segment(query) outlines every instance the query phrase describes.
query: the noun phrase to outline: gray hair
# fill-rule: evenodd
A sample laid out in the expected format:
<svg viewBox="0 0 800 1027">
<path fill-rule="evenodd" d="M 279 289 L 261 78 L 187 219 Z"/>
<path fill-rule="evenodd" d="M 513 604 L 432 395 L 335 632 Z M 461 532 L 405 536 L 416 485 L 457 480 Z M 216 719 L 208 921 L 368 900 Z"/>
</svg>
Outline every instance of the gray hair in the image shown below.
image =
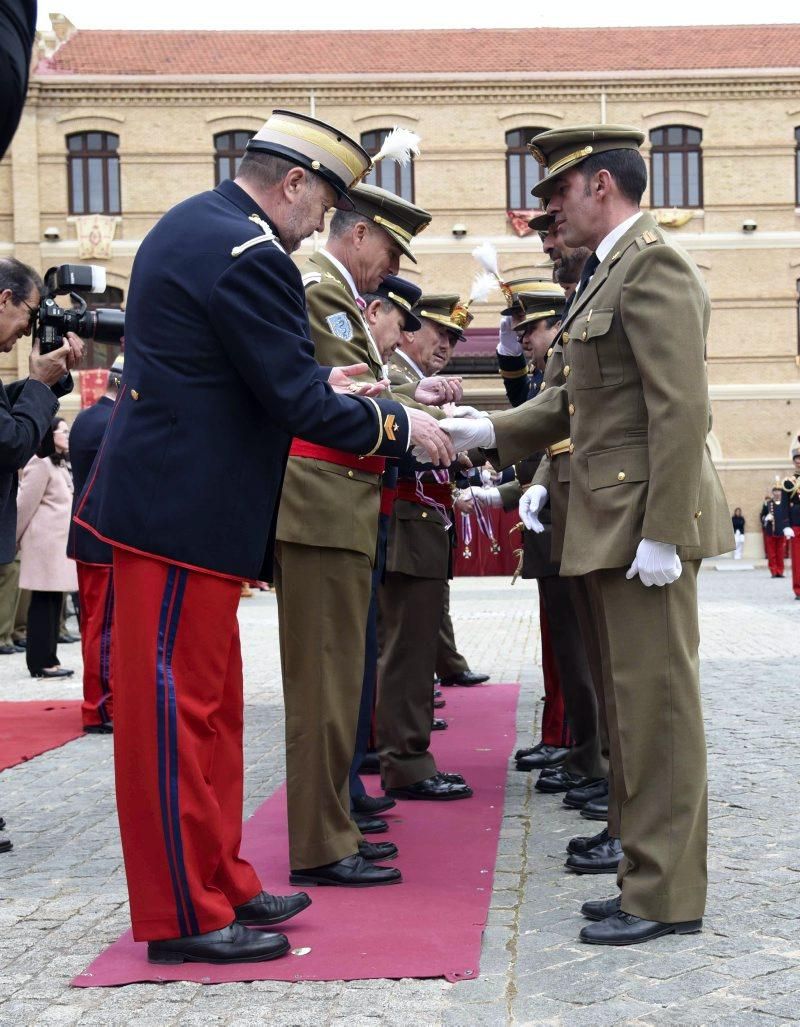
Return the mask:
<svg viewBox="0 0 800 1027">
<path fill-rule="evenodd" d="M 236 176 L 245 179 L 262 189 L 268 189 L 282 182 L 291 169 L 300 165 L 293 163 L 288 159 L 271 154 L 256 152 L 245 152 Z M 315 180 L 318 176 L 312 176 Z"/>
<path fill-rule="evenodd" d="M 329 226 L 329 237 L 334 238 L 340 238 L 349 232 L 357 223 L 364 223 L 371 230 L 373 227 L 373 222 L 366 216 L 355 211 L 344 211 L 337 209 L 334 213 Z"/>
<path fill-rule="evenodd" d="M 10 290 L 14 304 L 19 305 L 26 301 L 33 287 L 41 294 L 44 288 L 42 280 L 38 273 L 31 267 L 14 258 L 0 258 L 0 292 Z"/>
</svg>

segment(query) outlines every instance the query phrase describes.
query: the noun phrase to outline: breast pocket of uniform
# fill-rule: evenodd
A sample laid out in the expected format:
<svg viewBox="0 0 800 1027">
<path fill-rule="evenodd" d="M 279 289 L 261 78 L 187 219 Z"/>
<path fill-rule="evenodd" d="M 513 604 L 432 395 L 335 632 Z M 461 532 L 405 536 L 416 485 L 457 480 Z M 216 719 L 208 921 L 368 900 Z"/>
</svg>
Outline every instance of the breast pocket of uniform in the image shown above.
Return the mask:
<svg viewBox="0 0 800 1027">
<path fill-rule="evenodd" d="M 591 309 L 577 317 L 568 330 L 570 343 L 565 352 L 565 359 L 573 375 L 576 389 L 591 389 L 619 385 L 623 379 L 623 366 L 619 341 L 611 332 L 614 316 L 614 309 Z"/>
</svg>

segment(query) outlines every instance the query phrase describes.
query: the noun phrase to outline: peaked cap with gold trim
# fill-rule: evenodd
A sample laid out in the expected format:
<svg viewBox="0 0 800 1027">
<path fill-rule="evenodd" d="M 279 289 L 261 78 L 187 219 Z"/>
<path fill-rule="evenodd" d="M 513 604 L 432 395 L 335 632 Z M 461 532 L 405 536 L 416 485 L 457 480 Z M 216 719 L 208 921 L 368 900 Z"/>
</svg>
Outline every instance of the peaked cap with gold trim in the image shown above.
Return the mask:
<svg viewBox="0 0 800 1027">
<path fill-rule="evenodd" d="M 371 220 L 385 230 L 413 262 L 417 262 L 411 248 L 411 241 L 429 225 L 433 217 L 430 213 L 401 198 L 395 194 L 376 186 L 364 183 L 354 186 L 349 193 L 355 211 Z"/>
<path fill-rule="evenodd" d="M 552 280 L 544 280 L 533 272 L 526 276 L 514 279 L 503 283 L 502 290 L 508 306 L 501 311 L 501 316 L 519 315 L 527 309 L 527 303 L 529 299 L 535 301 L 541 292 L 548 292 L 552 290 L 553 284 Z"/>
<path fill-rule="evenodd" d="M 644 133 L 633 127 L 608 125 L 590 125 L 549 130 L 534 137 L 528 147 L 535 159 L 546 168 L 546 176 L 531 189 L 532 195 L 540 198 L 551 196 L 557 176 L 579 164 L 591 155 L 617 149 L 639 149 L 645 138 Z"/>
<path fill-rule="evenodd" d="M 404 321 L 403 330 L 407 332 L 416 332 L 421 326 L 421 322 L 413 312 L 413 307 L 419 300 L 423 292 L 416 284 L 397 276 L 390 275 L 385 278 L 377 289 L 376 294 L 388 300 L 401 310 L 404 315 Z"/>
<path fill-rule="evenodd" d="M 349 211 L 353 209 L 353 202 L 347 192 L 372 168 L 372 159 L 358 143 L 336 128 L 309 116 L 282 109 L 275 109 L 264 125 L 248 142 L 246 148 L 248 152 L 268 153 L 288 160 L 317 174 L 332 186 L 337 195 L 336 208 Z"/>
<path fill-rule="evenodd" d="M 562 287 L 552 282 L 546 283 L 540 282 L 537 289 L 521 295 L 520 302 L 524 310 L 524 318 L 513 326 L 515 332 L 522 333 L 531 325 L 541 320 L 562 314 L 566 301 L 565 293 Z"/>
<path fill-rule="evenodd" d="M 465 329 L 474 317 L 465 306 L 461 304 L 458 295 L 423 295 L 412 312 L 420 319 L 426 319 L 442 325 L 459 339 L 463 338 Z"/>
<path fill-rule="evenodd" d="M 536 232 L 545 233 L 549 230 L 556 219 L 554 215 L 543 212 L 531 218 L 528 222 L 528 226 Z"/>
</svg>

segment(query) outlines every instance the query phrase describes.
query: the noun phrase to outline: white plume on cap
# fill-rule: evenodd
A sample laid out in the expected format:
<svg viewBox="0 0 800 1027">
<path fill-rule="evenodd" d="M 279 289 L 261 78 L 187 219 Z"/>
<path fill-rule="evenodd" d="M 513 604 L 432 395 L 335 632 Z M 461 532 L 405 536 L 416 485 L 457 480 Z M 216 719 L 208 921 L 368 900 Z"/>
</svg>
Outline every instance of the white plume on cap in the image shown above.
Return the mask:
<svg viewBox="0 0 800 1027">
<path fill-rule="evenodd" d="M 407 165 L 412 155 L 419 156 L 421 137 L 417 134 L 407 129 L 396 126 L 390 131 L 377 154 L 371 158 L 374 164 L 384 159 L 393 159 L 402 166 Z"/>
<path fill-rule="evenodd" d="M 492 291 L 497 288 L 497 280 L 494 274 L 486 271 L 476 272 L 471 290 L 468 305 L 474 302 L 487 302 Z"/>
<path fill-rule="evenodd" d="M 499 271 L 497 250 L 493 244 L 487 241 L 482 243 L 472 251 L 472 256 L 484 269 L 489 274 L 493 276 L 497 281 L 501 280 Z"/>
</svg>

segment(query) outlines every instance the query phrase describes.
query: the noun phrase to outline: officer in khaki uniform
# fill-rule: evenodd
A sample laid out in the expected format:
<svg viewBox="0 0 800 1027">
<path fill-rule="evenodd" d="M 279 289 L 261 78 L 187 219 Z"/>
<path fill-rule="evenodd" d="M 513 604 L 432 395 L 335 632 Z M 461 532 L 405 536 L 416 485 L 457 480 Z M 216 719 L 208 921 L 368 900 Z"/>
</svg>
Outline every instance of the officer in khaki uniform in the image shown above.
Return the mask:
<svg viewBox="0 0 800 1027">
<path fill-rule="evenodd" d="M 364 841 L 350 814 L 349 773 L 355 745 L 364 663 L 365 640 L 378 526 L 382 475 L 386 461 L 369 455 L 362 458 L 295 439 L 290 450 L 277 527 L 276 574 L 287 734 L 287 781 L 291 875 L 294 882 L 348 885 L 389 884 L 400 879 L 399 871 L 366 861 L 397 855 L 391 843 L 372 845 Z M 414 260 L 409 243 L 431 221 L 429 213 L 380 188 L 361 184 L 349 190 L 355 211 L 335 213 L 326 249 L 315 252 L 302 270 L 315 357 L 321 365 L 367 364 L 362 380 L 375 381 L 385 377 L 383 361 L 363 314 L 366 305 L 360 293 L 375 290 L 385 276 L 396 271 L 402 254 Z M 393 430 L 391 418 L 383 425 L 388 436 Z"/>
<path fill-rule="evenodd" d="M 638 150 L 643 133 L 609 125 L 544 132 L 533 140 L 532 149 L 549 168 L 534 193 L 548 197 L 548 209 L 567 245 L 594 247 L 561 331 L 566 383 L 511 411 L 492 415 L 490 428 L 476 420 L 470 427 L 443 420 L 458 450 L 477 442 L 496 446 L 495 460 L 503 467 L 536 448 L 571 436 L 570 489 L 562 556 L 562 575 L 585 575 L 601 646 L 605 701 L 624 856 L 619 871 L 620 898 L 584 904 L 583 913 L 594 922 L 580 932 L 583 942 L 626 946 L 669 933 L 700 931 L 706 896 L 707 800 L 705 746 L 699 685 L 697 583 L 700 560 L 733 548 L 728 506 L 705 443 L 711 422 L 704 352 L 710 306 L 705 286 L 690 259 L 667 241 L 654 219 L 638 210 L 647 172 Z"/>
<path fill-rule="evenodd" d="M 429 748 L 433 716 L 433 679 L 446 585 L 451 569 L 451 548 L 447 522 L 452 518 L 453 492 L 447 472 L 437 482 L 430 473 L 418 475 L 412 461 L 400 463 L 397 497 L 390 520 L 385 581 L 379 592 L 379 631 L 380 651 L 376 716 L 376 731 L 381 760 L 381 775 L 388 795 L 396 798 L 444 801 L 471 797 L 472 792 L 460 775 L 439 772 Z M 390 360 L 389 375 L 391 383 L 407 390 L 429 374 L 435 364 L 418 364 L 411 353 L 423 361 L 448 345 L 448 336 L 462 337 L 467 312 L 458 305 L 458 296 L 423 296 L 413 310 L 424 326 L 414 337 L 416 345 L 399 349 Z"/>
</svg>

